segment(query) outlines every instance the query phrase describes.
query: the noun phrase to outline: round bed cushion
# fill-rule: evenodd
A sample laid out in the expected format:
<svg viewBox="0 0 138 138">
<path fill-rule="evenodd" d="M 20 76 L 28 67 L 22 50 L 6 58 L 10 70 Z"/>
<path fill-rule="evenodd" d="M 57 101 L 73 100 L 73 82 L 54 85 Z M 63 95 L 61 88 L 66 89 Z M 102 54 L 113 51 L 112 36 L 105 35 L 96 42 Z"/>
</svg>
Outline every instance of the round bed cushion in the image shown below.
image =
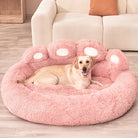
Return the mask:
<svg viewBox="0 0 138 138">
<path fill-rule="evenodd" d="M 2 96 L 4 103 L 11 113 L 23 119 L 38 123 L 57 125 L 84 125 L 100 123 L 115 119 L 121 116 L 128 111 L 135 101 L 137 88 L 137 84 L 136 80 L 134 76 L 129 70 L 129 63 L 127 57 L 120 50 L 116 49 L 111 50 L 107 51 L 105 47 L 97 41 L 87 40 L 82 40 L 77 43 L 71 41 L 65 40 L 67 41 L 57 41 L 52 43 L 47 46 L 32 47 L 26 51 L 23 55 L 22 60 L 18 63 L 12 66 L 5 75 L 2 82 Z M 86 55 L 93 56 L 96 61 L 92 71 L 92 79 L 100 82 L 104 84 L 103 88 L 92 83 L 87 89 L 78 90 L 70 86 L 56 85 L 49 85 L 42 87 L 35 86 L 31 84 L 26 86 L 20 83 L 17 83 L 17 80 L 24 80 L 33 74 L 38 68 L 45 66 L 59 64 L 67 64 L 72 63 L 75 57 L 82 55 Z"/>
</svg>

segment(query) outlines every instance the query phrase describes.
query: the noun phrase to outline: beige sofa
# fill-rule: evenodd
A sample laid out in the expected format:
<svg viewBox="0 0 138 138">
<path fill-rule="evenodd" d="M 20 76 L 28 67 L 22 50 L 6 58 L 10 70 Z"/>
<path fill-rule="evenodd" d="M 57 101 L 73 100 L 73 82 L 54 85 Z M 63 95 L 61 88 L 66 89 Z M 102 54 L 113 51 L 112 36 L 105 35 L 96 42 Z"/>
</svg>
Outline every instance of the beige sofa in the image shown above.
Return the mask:
<svg viewBox="0 0 138 138">
<path fill-rule="evenodd" d="M 67 39 L 72 40 L 77 42 L 78 40 L 83 39 L 88 39 L 97 40 L 104 44 L 107 48 L 118 48 L 124 50 L 138 50 L 138 0 L 118 0 L 118 3 L 119 15 L 109 16 L 92 16 L 88 15 L 89 9 L 89 0 L 43 0 L 38 8 L 34 14 L 31 21 L 32 31 L 33 46 L 43 45 L 47 45 L 51 41 Z"/>
</svg>

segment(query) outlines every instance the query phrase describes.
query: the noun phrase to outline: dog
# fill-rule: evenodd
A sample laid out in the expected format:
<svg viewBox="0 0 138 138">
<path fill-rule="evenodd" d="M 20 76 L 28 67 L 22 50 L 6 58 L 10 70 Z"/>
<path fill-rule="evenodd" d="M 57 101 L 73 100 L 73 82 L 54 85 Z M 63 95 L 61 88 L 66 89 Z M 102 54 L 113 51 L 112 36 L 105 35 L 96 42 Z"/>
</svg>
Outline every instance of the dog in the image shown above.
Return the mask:
<svg viewBox="0 0 138 138">
<path fill-rule="evenodd" d="M 73 64 L 63 65 L 55 65 L 51 66 L 43 67 L 38 70 L 29 78 L 22 82 L 24 85 L 31 84 L 31 83 L 37 86 L 44 86 L 49 84 L 56 85 L 58 84 L 71 86 L 77 89 L 85 89 L 92 83 L 99 84 L 97 85 L 103 86 L 102 84 L 96 81 L 91 80 L 91 75 L 92 67 L 94 66 L 95 62 L 93 58 L 89 56 L 78 56 L 73 62 Z M 18 82 L 20 82 L 19 80 Z"/>
</svg>

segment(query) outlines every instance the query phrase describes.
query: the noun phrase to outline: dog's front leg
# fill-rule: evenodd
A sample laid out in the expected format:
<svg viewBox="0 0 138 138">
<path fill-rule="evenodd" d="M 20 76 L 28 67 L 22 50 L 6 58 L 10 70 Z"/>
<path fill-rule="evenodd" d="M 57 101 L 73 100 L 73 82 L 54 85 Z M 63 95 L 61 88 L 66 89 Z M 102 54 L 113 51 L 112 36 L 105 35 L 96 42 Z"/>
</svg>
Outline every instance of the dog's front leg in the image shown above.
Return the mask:
<svg viewBox="0 0 138 138">
<path fill-rule="evenodd" d="M 92 84 L 96 84 L 102 87 L 105 86 L 103 84 L 97 81 L 91 80 L 91 84 L 94 83 Z"/>
</svg>

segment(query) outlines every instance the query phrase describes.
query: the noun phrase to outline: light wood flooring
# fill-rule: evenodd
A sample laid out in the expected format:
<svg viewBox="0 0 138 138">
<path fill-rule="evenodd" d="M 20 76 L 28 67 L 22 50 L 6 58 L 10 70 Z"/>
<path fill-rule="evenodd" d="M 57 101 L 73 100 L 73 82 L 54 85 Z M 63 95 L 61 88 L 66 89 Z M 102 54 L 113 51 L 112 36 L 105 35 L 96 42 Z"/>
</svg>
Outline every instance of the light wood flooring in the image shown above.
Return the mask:
<svg viewBox="0 0 138 138">
<path fill-rule="evenodd" d="M 101 124 L 85 126 L 70 127 L 62 126 L 56 126 L 37 124 L 26 121 L 19 118 L 11 114 L 3 104 L 1 96 L 0 97 L 0 138 L 138 138 L 138 97 L 132 109 L 126 114 L 118 119 L 105 123 Z M 26 49 L 32 46 L 31 38 L 31 34 L 30 19 L 29 19 L 23 24 L 0 24 L 0 84 L 4 74 L 10 66 L 14 64 L 18 61 L 20 60 L 21 56 Z M 138 81 L 138 52 L 125 52 L 128 57 L 130 61 L 130 68 L 131 70 L 135 75 Z"/>
</svg>

